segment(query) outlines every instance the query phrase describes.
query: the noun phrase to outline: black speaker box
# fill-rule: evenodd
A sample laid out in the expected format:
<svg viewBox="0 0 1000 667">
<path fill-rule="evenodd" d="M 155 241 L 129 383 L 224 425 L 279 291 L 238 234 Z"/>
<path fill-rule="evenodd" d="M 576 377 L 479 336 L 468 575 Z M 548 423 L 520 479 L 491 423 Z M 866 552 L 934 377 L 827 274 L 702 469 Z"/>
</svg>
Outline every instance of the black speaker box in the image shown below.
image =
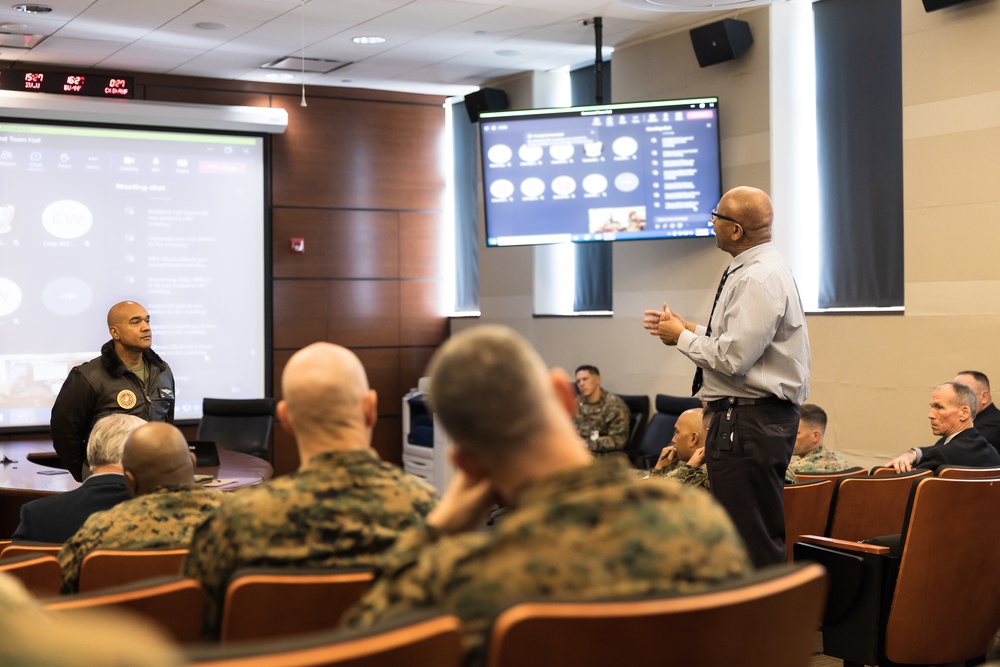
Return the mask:
<svg viewBox="0 0 1000 667">
<path fill-rule="evenodd" d="M 968 1 L 969 0 L 923 0 L 923 4 L 926 12 L 929 12 L 941 9 Z"/>
<path fill-rule="evenodd" d="M 480 113 L 487 111 L 499 111 L 507 109 L 508 100 L 505 91 L 499 89 L 487 88 L 480 89 L 465 96 L 464 100 L 470 121 L 474 123 L 478 122 Z"/>
<path fill-rule="evenodd" d="M 749 23 L 740 20 L 727 18 L 720 21 L 705 25 L 691 30 L 690 34 L 694 50 L 700 67 L 705 67 L 741 57 L 753 43 Z"/>
</svg>

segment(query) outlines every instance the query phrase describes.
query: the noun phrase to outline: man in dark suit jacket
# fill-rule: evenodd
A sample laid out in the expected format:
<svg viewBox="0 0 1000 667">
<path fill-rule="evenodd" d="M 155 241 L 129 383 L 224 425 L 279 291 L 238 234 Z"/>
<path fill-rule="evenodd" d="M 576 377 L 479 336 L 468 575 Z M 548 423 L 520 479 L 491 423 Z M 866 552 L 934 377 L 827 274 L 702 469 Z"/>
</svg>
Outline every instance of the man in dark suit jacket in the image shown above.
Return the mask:
<svg viewBox="0 0 1000 667">
<path fill-rule="evenodd" d="M 895 468 L 896 472 L 905 472 L 915 468 L 932 470 L 943 464 L 982 467 L 1000 466 L 1000 454 L 974 427 L 977 404 L 976 395 L 970 387 L 958 382 L 949 382 L 935 388 L 931 396 L 929 417 L 933 433 L 941 438 L 932 447 L 913 448 L 886 464 Z"/>
<path fill-rule="evenodd" d="M 123 413 L 115 413 L 98 420 L 90 435 L 87 446 L 87 461 L 92 473 L 79 488 L 60 494 L 44 497 L 22 505 L 19 525 L 12 536 L 12 540 L 54 543 L 63 543 L 76 533 L 91 514 L 108 509 L 129 498 L 121 463 L 124 443 L 133 430 L 147 422 L 141 418 Z"/>
<path fill-rule="evenodd" d="M 984 373 L 973 370 L 967 370 L 959 372 L 954 381 L 968 385 L 973 391 L 977 398 L 977 409 L 974 421 L 974 426 L 987 441 L 1000 451 L 1000 411 L 992 401 L 989 380 Z"/>
</svg>

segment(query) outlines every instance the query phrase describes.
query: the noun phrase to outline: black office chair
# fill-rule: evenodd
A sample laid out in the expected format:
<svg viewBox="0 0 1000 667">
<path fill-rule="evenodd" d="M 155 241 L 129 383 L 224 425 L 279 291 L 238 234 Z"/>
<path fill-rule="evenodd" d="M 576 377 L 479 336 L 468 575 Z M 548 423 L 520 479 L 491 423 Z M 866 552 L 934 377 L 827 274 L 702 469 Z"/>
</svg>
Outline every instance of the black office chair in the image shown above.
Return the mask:
<svg viewBox="0 0 1000 667">
<path fill-rule="evenodd" d="M 630 456 L 633 465 L 642 469 L 647 469 L 654 465 L 663 448 L 670 444 L 677 419 L 685 410 L 701 406 L 700 400 L 693 397 L 679 397 L 661 394 L 657 394 L 655 398 L 656 411 L 651 417 L 644 434 L 637 448 Z"/>
<path fill-rule="evenodd" d="M 225 399 L 203 398 L 203 415 L 197 431 L 197 441 L 214 441 L 219 448 L 251 454 L 263 459 L 270 459 L 270 446 L 276 403 L 275 398 L 249 399 Z"/>
<path fill-rule="evenodd" d="M 631 459 L 632 455 L 638 448 L 645 430 L 649 418 L 650 406 L 649 396 L 643 395 L 631 395 L 617 394 L 630 410 L 629 434 L 624 451 Z"/>
</svg>

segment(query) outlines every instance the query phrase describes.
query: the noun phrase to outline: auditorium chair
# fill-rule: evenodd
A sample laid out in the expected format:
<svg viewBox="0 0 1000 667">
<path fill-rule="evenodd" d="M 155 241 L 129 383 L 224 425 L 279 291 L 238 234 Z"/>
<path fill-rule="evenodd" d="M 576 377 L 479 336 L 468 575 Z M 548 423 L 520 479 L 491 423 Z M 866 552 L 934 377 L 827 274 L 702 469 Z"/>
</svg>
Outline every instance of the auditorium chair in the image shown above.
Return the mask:
<svg viewBox="0 0 1000 667">
<path fill-rule="evenodd" d="M 162 576 L 180 576 L 184 561 L 188 554 L 188 549 L 184 548 L 174 549 L 97 549 L 87 554 L 81 563 L 78 588 L 81 593 L 122 585 Z"/>
<path fill-rule="evenodd" d="M 947 465 L 941 465 L 934 471 L 937 477 L 953 479 L 978 479 L 995 478 L 1000 477 L 1000 467 L 978 467 Z"/>
<path fill-rule="evenodd" d="M 374 579 L 373 570 L 366 568 L 311 569 L 268 568 L 249 568 L 236 571 L 228 584 L 223 603 L 219 638 L 222 643 L 278 637 L 336 628 L 344 612 L 360 598 Z"/>
<path fill-rule="evenodd" d="M 387 667 L 391 666 L 420 667 L 460 667 L 462 663 L 461 624 L 457 617 L 436 611 L 423 610 L 402 615 L 364 630 L 344 629 L 323 631 L 289 638 L 190 648 L 186 651 L 190 666 L 209 667 Z"/>
<path fill-rule="evenodd" d="M 53 555 L 26 554 L 19 556 L 0 560 L 0 572 L 10 575 L 20 580 L 27 590 L 37 598 L 45 598 L 59 595 L 61 582 L 61 570 L 57 558 Z"/>
<path fill-rule="evenodd" d="M 605 601 L 546 601 L 517 603 L 501 612 L 493 622 L 487 645 L 486 667 L 523 667 L 527 665 L 567 665 L 582 667 L 682 665 L 686 667 L 717 667 L 729 664 L 744 667 L 808 667 L 813 653 L 827 585 L 823 568 L 814 564 L 786 564 L 759 569 L 747 578 L 700 593 L 674 596 L 649 595 L 632 599 Z"/>
<path fill-rule="evenodd" d="M 910 491 L 917 479 L 932 476 L 930 470 L 916 470 L 911 472 L 879 476 L 856 476 L 842 477 L 836 480 L 831 505 L 829 520 L 824 535 L 833 538 L 856 541 L 884 535 L 898 534 L 902 527 Z"/>
<path fill-rule="evenodd" d="M 45 554 L 56 555 L 62 550 L 63 544 L 57 544 L 30 542 L 12 542 L 1 549 L 0 554 L 0 559 L 14 558 L 24 555 L 43 555 Z"/>
<path fill-rule="evenodd" d="M 783 505 L 785 525 L 787 559 L 790 563 L 793 559 L 793 546 L 801 534 L 822 534 L 827 525 L 835 482 L 827 478 L 783 486 Z"/>
<path fill-rule="evenodd" d="M 650 404 L 649 397 L 645 395 L 633 395 L 617 394 L 630 410 L 629 434 L 624 451 L 630 458 L 638 448 L 649 418 Z"/>
<path fill-rule="evenodd" d="M 636 451 L 630 455 L 630 459 L 635 467 L 642 469 L 648 469 L 654 466 L 663 448 L 670 444 L 677 419 L 685 410 L 701 406 L 701 402 L 695 397 L 680 397 L 661 394 L 657 394 L 655 398 L 655 410 L 648 423 L 643 436 Z"/>
<path fill-rule="evenodd" d="M 1000 543 L 1000 513 L 991 510 L 1000 506 L 1000 483 L 995 480 L 973 480 L 921 477 L 913 483 L 899 540 L 896 548 L 814 536 L 803 536 L 795 548 L 795 557 L 821 563 L 829 571 L 831 587 L 823 624 L 823 652 L 844 661 L 845 667 L 868 665 L 933 665 L 980 664 L 992 644 L 1000 621 L 1000 561 L 996 557 L 996 545 Z"/>
<path fill-rule="evenodd" d="M 842 477 L 855 476 L 863 476 L 868 475 L 868 471 L 862 467 L 856 466 L 844 470 L 818 473 L 800 473 L 796 472 L 796 478 L 800 483 L 809 481 L 827 479 L 835 480 Z"/>
<path fill-rule="evenodd" d="M 198 441 L 212 441 L 220 448 L 250 454 L 266 460 L 270 458 L 270 443 L 273 426 L 276 403 L 275 398 L 247 399 L 231 399 L 203 398 L 203 416 L 199 424 L 196 437 Z"/>
<path fill-rule="evenodd" d="M 61 611 L 110 608 L 128 611 L 147 618 L 160 627 L 172 638 L 183 645 L 200 642 L 204 615 L 204 593 L 200 581 L 175 576 L 157 578 L 87 593 L 69 595 L 42 602 L 46 609 L 57 612 Z"/>
</svg>

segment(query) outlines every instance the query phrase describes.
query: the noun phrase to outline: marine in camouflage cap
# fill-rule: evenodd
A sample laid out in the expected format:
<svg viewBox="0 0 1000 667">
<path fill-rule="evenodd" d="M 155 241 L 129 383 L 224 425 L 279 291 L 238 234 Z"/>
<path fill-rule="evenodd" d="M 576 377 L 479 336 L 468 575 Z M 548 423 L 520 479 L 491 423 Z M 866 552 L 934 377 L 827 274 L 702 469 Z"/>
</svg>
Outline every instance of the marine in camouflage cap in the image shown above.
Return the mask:
<svg viewBox="0 0 1000 667">
<path fill-rule="evenodd" d="M 204 521 L 222 501 L 222 492 L 204 488 L 194 482 L 193 461 L 183 434 L 173 425 L 155 421 L 139 427 L 128 437 L 121 462 L 129 491 L 133 497 L 108 510 L 92 514 L 81 528 L 63 547 L 58 556 L 62 572 L 62 592 L 76 592 L 79 582 L 80 568 L 85 556 L 96 549 L 109 548 L 131 549 L 154 548 L 183 548 L 189 545 L 194 529 Z"/>
<path fill-rule="evenodd" d="M 377 401 L 360 360 L 348 349 L 327 343 L 313 344 L 294 354 L 285 367 L 282 380 L 283 400 L 277 405 L 277 415 L 284 428 L 294 434 L 302 463 L 298 471 L 237 492 L 195 534 L 184 573 L 203 582 L 207 595 L 205 636 L 216 636 L 222 601 L 231 576 L 240 567 L 336 567 L 375 566 L 380 555 L 394 543 L 400 531 L 421 524 L 437 500 L 436 491 L 424 481 L 380 460 L 370 444 L 377 413 Z"/>
<path fill-rule="evenodd" d="M 564 371 L 547 372 L 539 357 L 524 339 L 507 327 L 481 326 L 454 335 L 436 354 L 430 365 L 430 402 L 454 442 L 455 477 L 438 505 L 428 516 L 426 525 L 404 533 L 387 557 L 378 581 L 344 619 L 347 626 L 363 627 L 417 608 L 440 608 L 461 617 L 467 665 L 481 664 L 490 619 L 504 606 L 523 599 L 555 598 L 579 600 L 648 593 L 688 593 L 741 577 L 751 570 L 744 547 L 727 514 L 709 494 L 662 480 L 639 481 L 621 456 L 595 459 L 583 448 L 567 415 L 575 408 L 575 398 Z M 511 510 L 488 532 L 479 530 L 488 510 L 497 499 Z"/>
<path fill-rule="evenodd" d="M 576 370 L 576 383 L 579 394 L 576 412 L 574 419 L 578 433 L 595 456 L 624 451 L 628 439 L 631 413 L 629 409 L 621 398 L 604 390 L 601 386 L 600 374 L 597 368 L 591 365 L 583 365 Z"/>
</svg>

